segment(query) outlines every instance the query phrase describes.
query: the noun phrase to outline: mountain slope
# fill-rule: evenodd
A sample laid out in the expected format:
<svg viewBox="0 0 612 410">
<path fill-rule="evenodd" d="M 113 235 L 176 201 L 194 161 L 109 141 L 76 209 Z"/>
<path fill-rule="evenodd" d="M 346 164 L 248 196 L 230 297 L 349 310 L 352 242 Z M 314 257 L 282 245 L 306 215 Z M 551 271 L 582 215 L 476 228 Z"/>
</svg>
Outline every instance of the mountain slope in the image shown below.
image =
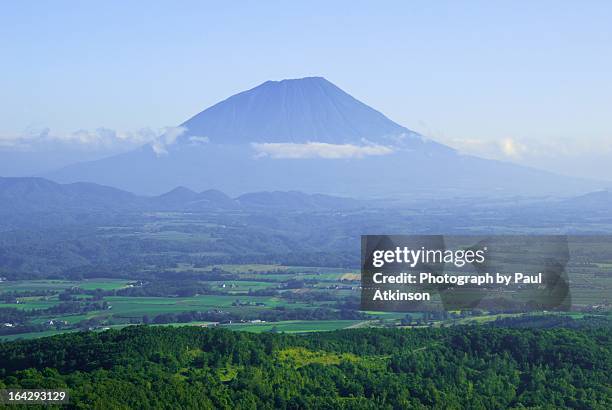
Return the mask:
<svg viewBox="0 0 612 410">
<path fill-rule="evenodd" d="M 320 76 L 307 78 L 278 81 L 268 81 L 252 89 L 235 95 L 207 109 L 181 124 L 188 129 L 188 134 L 205 137 L 216 143 L 286 142 L 303 143 L 310 141 L 319 141 L 337 144 L 356 142 L 363 138 L 375 139 L 396 135 L 414 133 L 390 120 L 381 113 L 362 103 Z"/>
<path fill-rule="evenodd" d="M 238 208 L 239 204 L 233 199 L 222 192 L 217 190 L 209 190 L 198 193 L 182 186 L 180 186 L 164 194 L 149 199 L 148 206 L 159 210 L 192 210 L 190 211 L 209 209 L 231 209 Z"/>
<path fill-rule="evenodd" d="M 592 212 L 599 211 L 609 213 L 612 209 L 612 191 L 603 190 L 601 191 L 593 192 L 566 200 L 561 203 L 561 207 L 575 210 L 577 213 L 586 211 Z"/>
<path fill-rule="evenodd" d="M 141 201 L 136 195 L 117 189 L 92 183 L 84 183 L 60 184 L 41 178 L 0 178 L 0 211 L 24 211 L 43 210 L 47 211 L 60 210 L 83 209 L 93 210 L 100 209 L 123 209 L 138 206 Z"/>
</svg>

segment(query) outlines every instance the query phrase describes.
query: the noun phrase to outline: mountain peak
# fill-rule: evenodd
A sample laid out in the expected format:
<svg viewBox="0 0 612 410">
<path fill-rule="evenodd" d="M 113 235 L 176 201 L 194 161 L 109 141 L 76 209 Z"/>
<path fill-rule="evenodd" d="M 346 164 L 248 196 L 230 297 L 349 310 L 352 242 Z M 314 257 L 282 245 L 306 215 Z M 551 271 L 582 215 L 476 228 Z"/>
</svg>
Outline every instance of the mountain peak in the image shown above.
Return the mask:
<svg viewBox="0 0 612 410">
<path fill-rule="evenodd" d="M 160 196 L 160 197 L 165 198 L 171 198 L 169 197 L 176 198 L 190 198 L 197 197 L 198 194 L 192 190 L 183 186 L 179 186 L 161 195 Z"/>
<path fill-rule="evenodd" d="M 337 87 L 325 78 L 321 76 L 308 76 L 310 77 L 294 78 L 278 80 L 270 80 L 266 81 L 257 87 L 268 86 L 284 85 L 289 86 L 301 84 L 308 85 L 319 85 Z"/>
<path fill-rule="evenodd" d="M 395 137 L 408 134 L 416 134 L 389 119 L 381 113 L 359 101 L 323 77 L 306 77 L 297 79 L 288 79 L 277 81 L 267 81 L 251 89 L 232 96 L 196 115 L 182 124 L 187 130 L 185 138 L 196 136 L 209 138 L 210 142 L 224 144 L 261 143 L 293 143 L 322 142 L 334 144 L 361 143 L 365 140 L 382 143 L 380 138 Z"/>
<path fill-rule="evenodd" d="M 278 80 L 269 80 L 263 83 L 263 84 L 274 83 L 297 82 L 324 82 L 332 84 L 328 80 L 321 76 L 307 76 L 309 77 L 294 78 Z"/>
</svg>

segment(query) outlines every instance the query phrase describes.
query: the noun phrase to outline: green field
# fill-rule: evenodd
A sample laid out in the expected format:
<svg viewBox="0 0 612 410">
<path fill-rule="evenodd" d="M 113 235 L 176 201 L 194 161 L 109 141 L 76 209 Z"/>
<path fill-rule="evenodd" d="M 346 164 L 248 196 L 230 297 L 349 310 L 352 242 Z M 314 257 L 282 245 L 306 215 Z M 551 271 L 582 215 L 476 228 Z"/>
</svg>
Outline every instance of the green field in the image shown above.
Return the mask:
<svg viewBox="0 0 612 410">
<path fill-rule="evenodd" d="M 74 287 L 78 287 L 86 290 L 103 289 L 103 290 L 118 289 L 126 286 L 131 281 L 123 279 L 115 279 L 101 278 L 99 279 L 86 279 L 78 281 L 56 280 L 35 280 L 13 281 L 8 281 L 0 282 L 0 294 L 5 292 L 18 291 L 55 290 L 60 291 Z"/>
<path fill-rule="evenodd" d="M 290 306 L 294 308 L 307 308 L 312 306 L 306 303 L 291 303 L 277 297 L 230 295 L 202 295 L 191 297 L 144 297 L 108 296 L 103 299 L 111 305 L 110 310 L 101 312 L 105 316 L 109 314 L 119 317 L 141 317 L 145 315 L 155 315 L 163 313 L 171 313 L 191 311 L 203 311 L 222 308 L 227 311 L 244 310 L 255 310 L 268 309 L 280 306 Z M 20 303 L 0 303 L 0 308 L 9 307 L 27 310 L 34 309 L 42 309 L 57 305 L 60 301 L 56 297 L 36 297 L 20 298 Z M 79 318 L 100 316 L 93 312 L 83 316 L 79 314 Z M 237 300 L 245 305 L 239 306 L 232 306 Z M 65 318 L 71 318 L 71 315 L 66 315 Z M 258 307 L 256 303 L 264 304 Z"/>
<path fill-rule="evenodd" d="M 248 281 L 248 280 L 233 281 L 229 281 L 213 281 L 203 282 L 209 285 L 214 289 L 223 289 L 228 292 L 235 293 L 246 293 L 250 290 L 257 290 L 271 288 L 278 288 L 280 283 L 276 282 Z M 224 287 L 221 285 L 225 285 Z"/>
<path fill-rule="evenodd" d="M 76 332 L 78 330 L 49 330 L 45 331 L 33 333 L 17 334 L 0 336 L 0 341 L 6 341 L 26 339 L 31 339 L 50 336 L 66 333 L 72 332 Z"/>
<path fill-rule="evenodd" d="M 22 310 L 45 309 L 57 305 L 59 301 L 56 296 L 52 296 L 48 297 L 27 297 L 19 298 L 19 303 L 0 303 L 0 308 L 14 308 Z"/>
<path fill-rule="evenodd" d="M 201 287 L 195 296 L 175 296 L 181 293 L 167 293 L 165 287 L 158 287 L 158 293 L 141 293 L 152 280 L 102 278 L 78 280 L 25 280 L 0 282 L 0 308 L 14 308 L 28 313 L 27 325 L 32 325 L 31 333 L 5 336 L 9 338 L 42 336 L 76 329 L 119 327 L 142 322 L 161 324 L 186 320 L 195 325 L 209 323 L 201 321 L 217 321 L 231 329 L 252 332 L 266 332 L 270 331 L 294 333 L 335 330 L 353 326 L 396 326 L 405 325 L 406 312 L 363 312 L 363 317 L 340 315 L 344 302 L 359 303 L 359 274 L 348 269 L 276 265 L 272 264 L 233 264 L 211 265 L 196 268 L 193 264 L 178 263 L 167 269 L 175 275 L 184 272 L 185 277 L 194 277 L 188 286 Z M 572 287 L 572 302 L 577 306 L 592 306 L 608 299 L 612 285 L 612 277 L 606 274 L 585 272 L 583 266 L 575 265 L 570 276 Z M 418 312 L 410 312 L 411 326 L 436 326 L 452 324 L 485 323 L 506 315 L 475 315 L 454 313 L 452 318 L 436 319 Z M 256 296 L 250 292 L 265 291 L 274 296 Z M 612 265 L 605 262 L 597 266 L 606 272 Z M 319 312 L 326 309 L 337 314 L 321 316 Z M 271 321 L 264 323 L 251 323 L 259 317 Z M 174 235 L 174 230 L 166 230 L 157 234 Z M 71 294 L 69 298 L 60 299 L 60 293 Z M 47 293 L 39 296 L 31 296 L 28 292 Z M 214 274 L 214 280 L 206 280 L 210 273 Z M 76 304 L 78 309 L 68 309 L 70 304 Z M 294 288 L 296 282 L 304 285 L 298 289 Z M 217 277 L 224 276 L 229 279 L 222 280 Z M 15 291 L 23 294 L 15 297 Z M 292 315 L 283 315 L 286 310 Z M 298 317 L 292 312 L 300 312 Z"/>
<path fill-rule="evenodd" d="M 264 323 L 240 323 L 221 326 L 236 331 L 246 331 L 256 333 L 260 333 L 274 331 L 286 333 L 306 333 L 322 331 L 330 331 L 355 327 L 364 321 L 342 320 L 335 321 L 287 321 Z M 79 331 L 77 330 L 50 330 L 41 332 L 0 336 L 0 341 L 6 341 L 22 339 L 29 339 L 50 336 L 65 333 Z M 212 324 L 209 322 L 191 322 L 189 323 L 173 323 L 154 325 L 152 326 L 168 326 L 172 327 L 193 326 L 199 326 L 206 327 Z M 122 328 L 129 325 L 111 325 L 107 328 Z"/>
<path fill-rule="evenodd" d="M 263 323 L 244 323 L 234 324 L 223 326 L 230 329 L 235 330 L 245 331 L 258 333 L 274 331 L 289 333 L 302 333 L 322 331 L 330 331 L 348 328 L 359 324 L 363 322 L 358 320 L 332 320 L 330 321 L 290 321 Z"/>
</svg>

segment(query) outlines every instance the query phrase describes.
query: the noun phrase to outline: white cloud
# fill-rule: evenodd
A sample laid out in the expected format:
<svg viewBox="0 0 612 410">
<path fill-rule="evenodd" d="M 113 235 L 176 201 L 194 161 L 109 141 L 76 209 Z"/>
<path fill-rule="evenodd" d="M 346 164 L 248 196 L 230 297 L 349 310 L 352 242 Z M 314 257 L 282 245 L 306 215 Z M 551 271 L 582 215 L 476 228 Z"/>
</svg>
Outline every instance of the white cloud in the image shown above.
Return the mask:
<svg viewBox="0 0 612 410">
<path fill-rule="evenodd" d="M 612 154 L 612 146 L 607 139 L 587 138 L 551 138 L 547 139 L 537 138 L 508 138 L 498 139 L 487 139 L 457 138 L 443 139 L 439 141 L 457 149 L 463 153 L 494 159 L 523 161 L 542 158 L 557 159 L 586 156 L 596 156 Z"/>
<path fill-rule="evenodd" d="M 189 138 L 189 142 L 193 145 L 197 145 L 206 144 L 210 142 L 210 140 L 208 137 L 198 136 L 190 136 Z"/>
<path fill-rule="evenodd" d="M 260 158 L 266 156 L 277 159 L 292 159 L 315 158 L 333 159 L 350 158 L 362 158 L 368 156 L 372 156 L 387 155 L 392 153 L 393 149 L 389 147 L 380 145 L 366 145 L 360 146 L 349 144 L 333 144 L 318 142 L 308 142 L 303 144 L 293 143 L 253 143 L 252 145 Z"/>
<path fill-rule="evenodd" d="M 167 147 L 175 143 L 178 137 L 187 130 L 182 127 L 167 127 L 158 129 L 144 128 L 134 131 L 120 131 L 102 127 L 92 130 L 83 129 L 67 133 L 60 133 L 54 132 L 48 128 L 29 129 L 21 135 L 14 137 L 0 137 L 0 148 L 24 151 L 34 151 L 46 149 L 50 147 L 88 151 L 94 151 L 125 150 L 150 143 L 157 154 L 162 155 L 167 152 Z"/>
<path fill-rule="evenodd" d="M 164 155 L 168 154 L 167 147 L 175 143 L 178 138 L 188 130 L 184 127 L 167 127 L 164 132 L 152 141 L 152 148 L 157 156 Z"/>
<path fill-rule="evenodd" d="M 528 151 L 527 147 L 519 142 L 511 138 L 506 138 L 501 141 L 500 146 L 503 153 L 507 156 L 511 158 L 518 158 L 522 156 L 522 154 Z"/>
</svg>

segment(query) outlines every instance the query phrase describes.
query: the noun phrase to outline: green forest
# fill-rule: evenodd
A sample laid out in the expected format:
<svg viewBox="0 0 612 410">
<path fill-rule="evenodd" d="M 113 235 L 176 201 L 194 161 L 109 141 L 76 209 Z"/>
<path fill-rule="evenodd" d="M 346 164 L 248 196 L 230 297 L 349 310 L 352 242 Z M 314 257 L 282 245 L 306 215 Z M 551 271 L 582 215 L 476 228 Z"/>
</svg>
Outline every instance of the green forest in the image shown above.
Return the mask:
<svg viewBox="0 0 612 410">
<path fill-rule="evenodd" d="M 306 335 L 290 335 L 271 332 L 259 334 L 198 327 L 133 326 L 101 332 L 82 332 L 0 344 L 0 388 L 68 388 L 71 408 L 231 408 L 235 409 L 364 408 L 380 409 L 433 408 L 455 409 L 548 408 L 612 409 L 612 334 L 610 326 L 582 325 L 572 328 L 537 328 L 511 327 L 501 326 L 465 326 L 413 329 L 352 329 Z"/>
</svg>

